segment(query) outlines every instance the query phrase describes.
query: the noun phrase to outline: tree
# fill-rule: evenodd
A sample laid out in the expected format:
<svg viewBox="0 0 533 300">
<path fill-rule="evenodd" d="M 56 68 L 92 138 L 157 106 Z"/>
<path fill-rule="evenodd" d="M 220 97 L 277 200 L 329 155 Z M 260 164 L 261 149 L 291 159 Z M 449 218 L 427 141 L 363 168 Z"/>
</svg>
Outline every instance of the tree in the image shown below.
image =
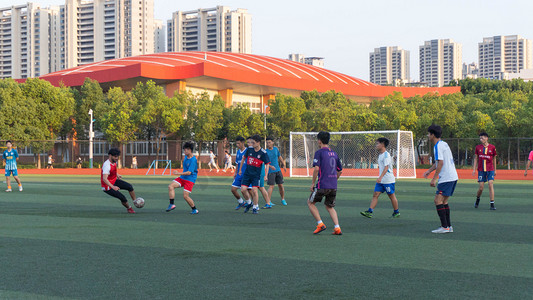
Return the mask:
<svg viewBox="0 0 533 300">
<path fill-rule="evenodd" d="M 92 109 L 94 113 L 93 117 L 96 119 L 94 130 L 100 130 L 100 120 L 101 116 L 98 114 L 103 111 L 97 107 L 105 104 L 105 95 L 99 83 L 95 80 L 88 78 L 86 78 L 79 91 L 75 90 L 75 96 L 76 104 L 74 113 L 75 127 L 77 137 L 81 139 L 88 139 L 88 134 L 90 122 L 89 110 Z"/>
<path fill-rule="evenodd" d="M 229 113 L 228 118 L 228 129 L 227 138 L 230 140 L 234 140 L 238 136 L 246 137 L 250 135 L 251 131 L 248 126 L 250 116 L 252 115 L 248 104 L 237 104 L 237 106 L 232 107 L 228 109 Z"/>
<path fill-rule="evenodd" d="M 302 118 L 306 110 L 305 104 L 302 98 L 277 94 L 274 101 L 269 103 L 270 113 L 268 117 L 267 123 L 269 126 L 271 134 L 272 134 L 278 137 L 287 139 L 289 137 L 290 131 L 306 131 L 307 127 Z"/>
</svg>

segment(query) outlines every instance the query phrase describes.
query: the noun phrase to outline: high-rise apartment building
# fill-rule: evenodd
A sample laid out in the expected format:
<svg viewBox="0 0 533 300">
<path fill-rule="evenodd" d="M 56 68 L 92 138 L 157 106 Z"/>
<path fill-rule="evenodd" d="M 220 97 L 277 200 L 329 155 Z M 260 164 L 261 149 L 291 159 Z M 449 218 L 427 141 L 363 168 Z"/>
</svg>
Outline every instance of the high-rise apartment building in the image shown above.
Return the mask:
<svg viewBox="0 0 533 300">
<path fill-rule="evenodd" d="M 306 57 L 302 54 L 289 54 L 289 55 L 288 59 L 292 61 L 298 62 L 314 66 L 320 67 L 324 68 L 324 58 L 322 57 Z"/>
<path fill-rule="evenodd" d="M 519 73 L 520 70 L 532 68 L 532 41 L 524 38 L 518 35 L 513 35 L 509 36 L 496 36 L 484 38 L 482 42 L 478 44 L 479 64 L 479 77 L 491 79 L 503 79 L 506 73 Z"/>
<path fill-rule="evenodd" d="M 376 48 L 370 54 L 369 60 L 370 72 L 370 82 L 381 85 L 395 85 L 399 82 L 406 83 L 410 82 L 410 52 L 399 47 L 382 47 Z"/>
<path fill-rule="evenodd" d="M 471 63 L 469 64 L 463 63 L 462 79 L 467 79 L 467 78 L 471 79 L 475 79 L 478 78 L 479 69 L 476 63 Z"/>
<path fill-rule="evenodd" d="M 436 86 L 441 87 L 453 80 L 457 80 L 462 78 L 462 45 L 450 39 L 442 39 L 440 40 L 435 40 L 427 41 L 419 48 L 420 62 L 420 81 L 426 83 L 431 86 Z"/>
<path fill-rule="evenodd" d="M 167 21 L 167 51 L 171 52 L 190 51 L 213 51 L 243 53 L 251 53 L 251 16 L 246 9 L 231 10 L 228 6 L 218 6 L 214 8 L 202 9 L 190 11 L 178 11 L 173 13 L 172 19 Z"/>
<path fill-rule="evenodd" d="M 154 52 L 157 53 L 165 52 L 166 44 L 166 39 L 165 26 L 162 20 L 154 20 Z"/>
</svg>

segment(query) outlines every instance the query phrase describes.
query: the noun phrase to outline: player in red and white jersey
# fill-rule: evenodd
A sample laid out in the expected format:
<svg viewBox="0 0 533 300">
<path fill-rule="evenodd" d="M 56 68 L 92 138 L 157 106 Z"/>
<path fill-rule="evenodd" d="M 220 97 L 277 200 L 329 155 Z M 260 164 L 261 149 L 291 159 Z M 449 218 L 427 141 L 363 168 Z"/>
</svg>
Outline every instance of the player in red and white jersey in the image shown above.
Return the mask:
<svg viewBox="0 0 533 300">
<path fill-rule="evenodd" d="M 118 190 L 123 189 L 128 191 L 133 201 L 136 197 L 133 186 L 129 183 L 121 179 L 122 177 L 117 172 L 117 163 L 119 159 L 120 154 L 120 150 L 116 148 L 111 148 L 108 153 L 109 157 L 104 163 L 102 167 L 101 174 L 101 182 L 102 190 L 107 194 L 120 200 L 123 206 L 127 208 L 128 213 L 136 213 L 133 209 L 129 204 L 127 198 Z"/>
<path fill-rule="evenodd" d="M 477 192 L 477 196 L 474 208 L 478 208 L 480 200 L 484 187 L 485 182 L 488 182 L 490 202 L 490 209 L 495 211 L 494 200 L 494 185 L 493 187 L 494 179 L 496 174 L 495 170 L 496 162 L 495 158 L 497 154 L 496 149 L 494 145 L 488 143 L 489 135 L 483 131 L 479 136 L 481 144 L 476 146 L 475 151 L 474 163 L 473 167 L 473 171 L 472 175 L 475 176 L 475 172 L 477 167 L 478 175 L 478 179 L 479 187 Z"/>
</svg>

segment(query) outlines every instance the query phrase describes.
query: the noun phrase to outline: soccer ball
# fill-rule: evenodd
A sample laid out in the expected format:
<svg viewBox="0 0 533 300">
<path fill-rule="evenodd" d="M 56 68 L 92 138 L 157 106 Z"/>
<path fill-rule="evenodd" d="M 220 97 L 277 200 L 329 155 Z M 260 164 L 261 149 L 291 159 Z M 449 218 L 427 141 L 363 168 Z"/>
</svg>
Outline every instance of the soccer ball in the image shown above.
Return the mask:
<svg viewBox="0 0 533 300">
<path fill-rule="evenodd" d="M 144 207 L 145 203 L 144 199 L 139 197 L 137 198 L 133 201 L 133 204 L 136 206 L 134 207 L 140 208 Z"/>
</svg>

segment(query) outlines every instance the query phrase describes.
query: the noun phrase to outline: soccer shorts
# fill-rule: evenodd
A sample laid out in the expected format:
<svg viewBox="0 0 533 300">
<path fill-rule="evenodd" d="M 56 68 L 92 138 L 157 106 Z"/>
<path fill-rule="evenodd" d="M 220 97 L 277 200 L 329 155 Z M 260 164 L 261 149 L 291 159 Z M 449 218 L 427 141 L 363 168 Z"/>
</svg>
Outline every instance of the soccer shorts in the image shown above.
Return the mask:
<svg viewBox="0 0 533 300">
<path fill-rule="evenodd" d="M 232 182 L 232 187 L 239 188 L 241 188 L 242 176 L 237 174 L 234 179 L 233 184 Z M 251 186 L 248 188 L 251 189 Z"/>
<path fill-rule="evenodd" d="M 495 171 L 478 171 L 478 182 L 482 182 L 493 181 L 495 176 Z"/>
<path fill-rule="evenodd" d="M 18 176 L 18 171 L 17 169 L 11 170 L 7 170 L 6 168 L 5 172 L 5 176 L 8 177 L 11 175 L 16 176 Z"/>
<path fill-rule="evenodd" d="M 336 189 L 318 189 L 315 187 L 308 200 L 310 202 L 316 203 L 317 202 L 321 202 L 324 196 L 326 200 L 325 200 L 324 204 L 329 207 L 335 207 L 336 201 Z"/>
<path fill-rule="evenodd" d="M 382 193 L 386 192 L 389 195 L 391 195 L 395 193 L 395 183 L 385 184 L 380 183 L 376 183 L 375 187 L 374 192 L 378 192 Z"/>
<path fill-rule="evenodd" d="M 245 174 L 242 179 L 241 184 L 241 186 L 256 187 L 260 187 L 261 185 L 261 176 L 257 177 L 252 177 Z M 264 183 L 263 184 L 264 186 Z"/>
<path fill-rule="evenodd" d="M 185 191 L 191 193 L 195 183 L 191 182 L 192 181 L 185 180 L 179 177 L 173 180 L 173 181 L 179 184 L 179 187 L 183 187 Z"/>
<path fill-rule="evenodd" d="M 439 183 L 437 187 L 436 195 L 437 194 L 439 194 L 446 197 L 449 197 L 453 195 L 457 182 L 458 181 L 451 181 L 449 182 Z"/>
<path fill-rule="evenodd" d="M 281 171 L 276 171 L 278 172 L 273 172 L 268 174 L 268 179 L 267 184 L 269 185 L 282 184 L 284 183 L 283 176 Z"/>
<path fill-rule="evenodd" d="M 127 198 L 119 191 L 116 191 L 112 189 L 108 189 L 110 190 L 104 190 L 105 193 L 113 197 L 118 198 L 122 203 L 127 202 Z M 116 186 L 120 189 L 126 190 L 130 192 L 134 190 L 132 185 L 125 181 L 118 179 L 117 179 L 114 184 Z"/>
</svg>

